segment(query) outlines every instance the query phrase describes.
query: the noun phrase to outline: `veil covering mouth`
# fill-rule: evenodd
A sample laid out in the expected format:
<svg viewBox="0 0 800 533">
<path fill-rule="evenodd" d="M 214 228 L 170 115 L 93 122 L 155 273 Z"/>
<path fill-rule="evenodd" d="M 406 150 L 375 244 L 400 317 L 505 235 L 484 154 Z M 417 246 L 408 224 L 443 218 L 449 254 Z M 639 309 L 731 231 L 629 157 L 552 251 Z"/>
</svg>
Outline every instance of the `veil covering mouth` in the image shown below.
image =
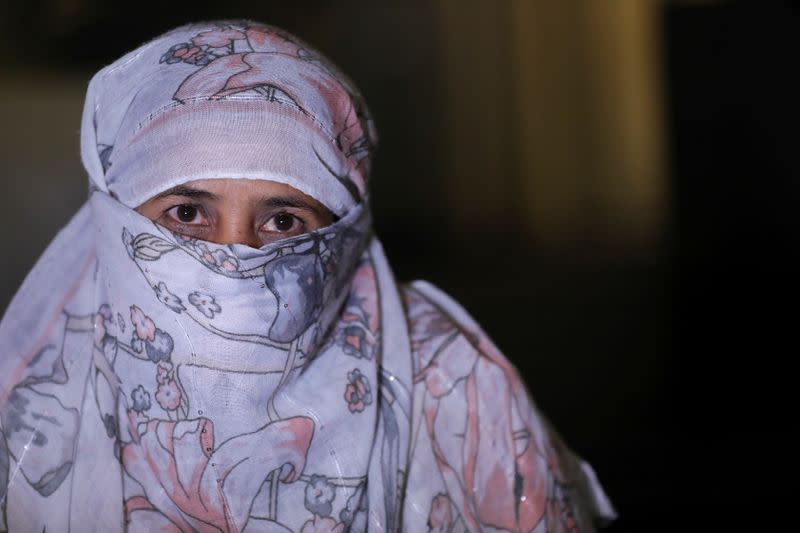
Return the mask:
<svg viewBox="0 0 800 533">
<path fill-rule="evenodd" d="M 195 531 L 364 531 L 591 530 L 595 519 L 610 519 L 615 514 L 590 468 L 566 447 L 536 409 L 516 371 L 460 306 L 428 283 L 397 284 L 372 228 L 368 198 L 369 164 L 378 139 L 370 113 L 355 86 L 318 52 L 277 28 L 250 21 L 217 21 L 183 26 L 159 36 L 99 71 L 89 83 L 81 130 L 81 156 L 90 180 L 90 198 L 40 257 L 0 322 L 0 530 Z M 240 244 L 217 244 L 177 234 L 139 215 L 134 208 L 156 195 L 188 181 L 211 178 L 272 180 L 292 186 L 322 203 L 339 217 L 333 225 L 256 249 Z"/>
</svg>

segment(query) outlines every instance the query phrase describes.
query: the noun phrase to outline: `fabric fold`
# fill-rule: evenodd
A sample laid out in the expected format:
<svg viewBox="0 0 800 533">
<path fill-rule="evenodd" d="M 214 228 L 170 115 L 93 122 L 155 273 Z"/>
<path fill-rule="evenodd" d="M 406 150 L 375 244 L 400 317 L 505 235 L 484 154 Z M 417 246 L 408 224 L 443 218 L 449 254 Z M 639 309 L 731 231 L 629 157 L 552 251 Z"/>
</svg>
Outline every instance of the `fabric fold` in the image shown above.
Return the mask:
<svg viewBox="0 0 800 533">
<path fill-rule="evenodd" d="M 89 85 L 81 132 L 81 155 L 91 183 L 89 200 L 44 252 L 7 309 L 0 326 L 0 531 L 330 532 L 443 531 L 591 531 L 596 518 L 610 519 L 615 513 L 590 467 L 570 451 L 538 411 L 515 369 L 461 307 L 428 283 L 398 284 L 372 227 L 367 186 L 377 135 L 368 110 L 356 87 L 322 56 L 283 30 L 250 21 L 216 21 L 182 26 L 154 39 L 98 72 Z M 214 243 L 176 232 L 139 214 L 135 208 L 158 193 L 196 179 L 267 179 L 289 185 L 327 206 L 336 216 L 332 225 L 256 248 L 236 243 Z"/>
</svg>

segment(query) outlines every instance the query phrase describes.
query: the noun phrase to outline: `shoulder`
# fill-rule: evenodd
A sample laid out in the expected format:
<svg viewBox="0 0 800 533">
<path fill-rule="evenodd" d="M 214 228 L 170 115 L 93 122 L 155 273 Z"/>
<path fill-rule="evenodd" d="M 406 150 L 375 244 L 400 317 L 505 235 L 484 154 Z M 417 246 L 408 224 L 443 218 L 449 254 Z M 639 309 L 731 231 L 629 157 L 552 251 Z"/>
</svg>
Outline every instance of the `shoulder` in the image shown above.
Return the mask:
<svg viewBox="0 0 800 533">
<path fill-rule="evenodd" d="M 410 338 L 415 373 L 430 373 L 435 368 L 441 371 L 446 366 L 450 372 L 467 372 L 477 365 L 501 373 L 505 380 L 509 380 L 524 388 L 515 368 L 498 349 L 469 313 L 456 301 L 440 289 L 425 281 L 415 281 L 402 286 L 401 293 Z M 451 381 L 456 375 L 450 375 Z"/>
<path fill-rule="evenodd" d="M 611 517 L 613 512 L 589 466 L 572 453 L 534 404 L 517 370 L 497 348 L 471 316 L 452 298 L 429 283 L 416 281 L 400 288 L 411 344 L 415 393 L 425 429 L 442 482 L 441 494 L 452 506 L 452 516 L 459 516 L 467 528 L 479 530 L 489 526 L 509 530 L 551 529 L 561 527 L 567 530 L 582 525 L 589 530 L 596 515 Z"/>
</svg>

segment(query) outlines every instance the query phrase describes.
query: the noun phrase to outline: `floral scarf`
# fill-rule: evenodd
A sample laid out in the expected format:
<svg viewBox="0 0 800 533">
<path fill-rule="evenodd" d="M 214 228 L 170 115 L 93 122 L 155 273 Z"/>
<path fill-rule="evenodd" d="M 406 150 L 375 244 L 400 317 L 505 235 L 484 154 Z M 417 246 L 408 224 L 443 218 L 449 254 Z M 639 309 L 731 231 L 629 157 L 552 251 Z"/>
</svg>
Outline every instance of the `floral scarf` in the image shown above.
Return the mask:
<svg viewBox="0 0 800 533">
<path fill-rule="evenodd" d="M 515 370 L 457 304 L 426 283 L 397 286 L 371 226 L 366 190 L 375 132 L 364 102 L 350 82 L 317 52 L 276 28 L 241 20 L 188 25 L 164 34 L 101 70 L 89 84 L 81 135 L 83 161 L 91 181 L 90 199 L 42 255 L 0 322 L 0 531 L 364 531 L 591 530 L 593 518 L 614 515 L 590 468 L 568 451 L 534 408 Z M 176 184 L 212 177 L 268 179 L 291 185 L 325 204 L 340 218 L 330 227 L 254 249 L 244 245 L 220 245 L 176 234 L 140 216 L 132 208 Z"/>
</svg>

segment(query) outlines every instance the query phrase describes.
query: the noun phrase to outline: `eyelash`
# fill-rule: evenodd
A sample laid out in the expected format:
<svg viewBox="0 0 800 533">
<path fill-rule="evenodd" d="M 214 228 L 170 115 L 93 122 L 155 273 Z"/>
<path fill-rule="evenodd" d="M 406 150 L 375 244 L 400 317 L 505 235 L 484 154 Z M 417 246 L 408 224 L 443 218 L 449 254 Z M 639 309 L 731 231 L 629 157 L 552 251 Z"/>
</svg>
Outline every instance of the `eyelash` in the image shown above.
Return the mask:
<svg viewBox="0 0 800 533">
<path fill-rule="evenodd" d="M 296 215 L 293 214 L 286 211 L 282 211 L 274 214 L 267 219 L 267 221 L 261 224 L 260 228 L 263 228 L 272 221 L 276 220 L 280 215 L 286 215 L 292 218 L 293 222 L 291 228 L 285 231 L 285 234 L 293 230 L 296 224 L 298 224 L 301 226 L 301 230 L 305 228 L 306 224 L 304 220 Z M 278 230 L 264 230 L 268 232 L 284 233 L 284 231 Z"/>
<path fill-rule="evenodd" d="M 164 212 L 165 216 L 169 217 L 172 221 L 185 227 L 192 226 L 206 226 L 208 222 L 206 213 L 202 206 L 194 204 L 179 204 L 171 207 Z M 198 215 L 202 217 L 206 220 L 206 224 L 193 223 L 180 220 L 177 215 L 177 209 L 188 207 L 195 209 L 197 212 L 196 216 Z M 171 213 L 175 210 L 175 214 Z"/>
<path fill-rule="evenodd" d="M 172 206 L 164 212 L 164 215 L 170 218 L 172 222 L 177 224 L 184 228 L 208 227 L 208 217 L 202 205 L 183 203 Z M 303 227 L 307 226 L 305 220 L 301 217 L 287 211 L 282 211 L 273 214 L 263 223 L 259 225 L 259 232 L 263 231 L 269 233 L 285 233 L 280 230 L 261 230 L 271 221 L 282 215 L 288 215 L 297 223 Z M 177 214 L 177 210 L 188 207 L 195 209 L 197 212 L 195 216 L 200 216 L 207 221 L 205 224 L 188 222 L 181 221 Z M 292 230 L 291 229 L 285 231 L 287 233 Z"/>
</svg>

